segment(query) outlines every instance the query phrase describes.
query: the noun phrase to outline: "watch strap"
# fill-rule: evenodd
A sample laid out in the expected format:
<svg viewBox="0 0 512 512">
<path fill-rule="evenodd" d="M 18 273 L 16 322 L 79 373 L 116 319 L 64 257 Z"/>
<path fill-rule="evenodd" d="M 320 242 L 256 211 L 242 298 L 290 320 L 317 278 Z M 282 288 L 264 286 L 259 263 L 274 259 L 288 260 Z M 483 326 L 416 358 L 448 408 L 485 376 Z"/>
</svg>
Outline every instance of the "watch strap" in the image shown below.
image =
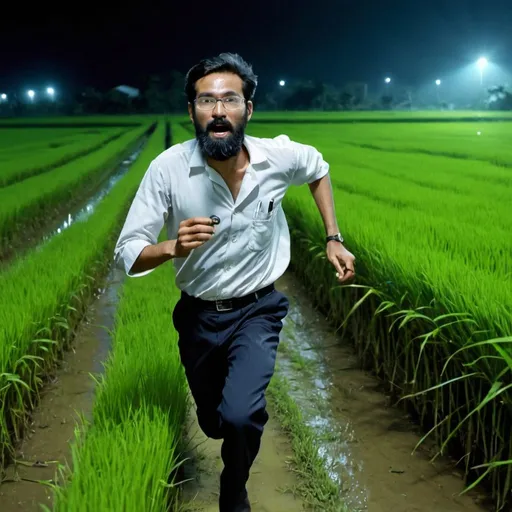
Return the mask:
<svg viewBox="0 0 512 512">
<path fill-rule="evenodd" d="M 342 243 L 344 242 L 344 240 L 340 233 L 336 233 L 338 234 L 327 236 L 326 238 L 326 242 L 332 241 L 336 241 Z"/>
</svg>

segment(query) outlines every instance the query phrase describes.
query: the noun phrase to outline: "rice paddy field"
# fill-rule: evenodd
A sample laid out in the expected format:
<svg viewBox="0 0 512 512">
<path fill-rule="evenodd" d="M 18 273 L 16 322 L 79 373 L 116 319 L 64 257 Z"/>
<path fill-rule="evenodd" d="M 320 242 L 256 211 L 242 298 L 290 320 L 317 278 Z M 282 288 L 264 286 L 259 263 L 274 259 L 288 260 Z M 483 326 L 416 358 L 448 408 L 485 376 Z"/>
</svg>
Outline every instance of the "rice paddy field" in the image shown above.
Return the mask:
<svg viewBox="0 0 512 512">
<path fill-rule="evenodd" d="M 363 367 L 379 375 L 385 389 L 413 414 L 428 438 L 435 439 L 440 453 L 456 457 L 465 471 L 468 487 L 484 483 L 498 511 L 509 507 L 512 488 L 512 145 L 512 116 L 468 113 L 349 113 L 256 113 L 246 132 L 252 136 L 271 137 L 281 134 L 319 149 L 330 165 L 338 219 L 348 249 L 356 255 L 357 280 L 352 286 L 336 287 L 332 268 L 325 259 L 323 225 L 307 187 L 290 188 L 283 204 L 292 234 L 292 268 L 306 285 L 315 304 L 328 318 L 333 329 L 352 341 Z M 26 434 L 31 411 L 38 405 L 40 392 L 72 339 L 112 262 L 112 251 L 131 200 L 151 160 L 164 150 L 166 118 L 110 117 L 1 122 L 0 129 L 0 412 L 0 470 L 16 458 L 16 448 Z M 78 424 L 72 450 L 73 468 L 59 467 L 60 485 L 54 485 L 54 510 L 93 511 L 104 510 L 147 511 L 179 510 L 178 469 L 182 461 L 179 448 L 187 407 L 187 388 L 176 348 L 176 333 L 168 326 L 179 291 L 169 289 L 173 267 L 165 264 L 143 279 L 129 279 L 122 286 L 112 337 L 113 344 L 95 394 L 92 419 Z M 138 150 L 136 158 L 88 216 L 42 242 L 41 235 L 51 222 L 102 187 L 118 164 Z M 173 144 L 194 137 L 190 122 L 185 117 L 171 117 Z"/>
<path fill-rule="evenodd" d="M 322 258 L 322 230 L 307 188 L 289 194 L 285 206 L 294 234 L 294 264 L 310 285 L 311 292 L 336 325 L 351 335 L 362 359 L 388 383 L 389 389 L 408 401 L 429 434 L 435 437 L 443 451 L 450 450 L 463 460 L 471 483 L 481 478 L 491 478 L 494 496 L 501 507 L 510 493 L 511 458 L 512 283 L 512 181 L 511 124 L 495 122 L 332 125 L 278 124 L 253 126 L 249 133 L 269 137 L 283 132 L 295 140 L 316 146 L 330 163 L 340 228 L 345 232 L 349 249 L 357 255 L 358 284 L 365 287 L 344 292 L 334 288 Z"/>
</svg>

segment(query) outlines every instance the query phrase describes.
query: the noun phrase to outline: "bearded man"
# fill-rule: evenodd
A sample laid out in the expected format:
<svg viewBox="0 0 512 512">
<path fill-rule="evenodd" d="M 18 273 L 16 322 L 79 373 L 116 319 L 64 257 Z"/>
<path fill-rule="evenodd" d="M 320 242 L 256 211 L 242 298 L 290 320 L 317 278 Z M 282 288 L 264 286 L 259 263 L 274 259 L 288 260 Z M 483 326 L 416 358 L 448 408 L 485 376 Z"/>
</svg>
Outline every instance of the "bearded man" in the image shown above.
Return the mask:
<svg viewBox="0 0 512 512">
<path fill-rule="evenodd" d="M 223 440 L 221 454 L 224 465 L 220 478 L 219 512 L 246 512 L 251 510 L 246 485 L 252 465 L 258 453 L 264 426 L 268 420 L 265 392 L 273 374 L 282 322 L 288 311 L 288 298 L 274 287 L 274 283 L 286 270 L 290 261 L 290 233 L 281 203 L 289 186 L 308 184 L 325 226 L 327 257 L 335 269 L 339 283 L 353 279 L 355 258 L 344 246 L 336 218 L 328 165 L 314 147 L 292 141 L 285 135 L 264 139 L 245 135 L 245 129 L 253 114 L 253 97 L 258 83 L 252 67 L 237 54 L 223 53 L 216 57 L 203 60 L 188 71 L 185 88 L 190 118 L 195 128 L 196 138 L 168 148 L 151 162 L 133 201 L 115 249 L 115 259 L 131 277 L 144 276 L 163 263 L 173 259 L 175 267 L 175 284 L 182 292 L 173 312 L 173 324 L 179 335 L 179 353 L 196 406 L 199 425 L 208 437 Z M 158 244 L 158 235 L 166 224 L 168 239 Z"/>
</svg>

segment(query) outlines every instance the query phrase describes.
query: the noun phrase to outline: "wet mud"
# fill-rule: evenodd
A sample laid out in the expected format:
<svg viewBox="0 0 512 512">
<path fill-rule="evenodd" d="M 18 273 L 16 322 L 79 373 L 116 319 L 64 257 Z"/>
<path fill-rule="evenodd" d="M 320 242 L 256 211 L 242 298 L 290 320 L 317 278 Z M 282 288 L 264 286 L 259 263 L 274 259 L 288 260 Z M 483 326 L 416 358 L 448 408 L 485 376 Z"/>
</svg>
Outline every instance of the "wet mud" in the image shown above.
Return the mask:
<svg viewBox="0 0 512 512">
<path fill-rule="evenodd" d="M 297 483 L 294 474 L 287 468 L 291 453 L 291 449 L 288 438 L 282 433 L 278 424 L 271 418 L 265 428 L 259 453 L 252 468 L 247 487 L 252 512 L 299 512 L 305 509 L 299 499 L 294 496 L 293 488 Z M 184 479 L 188 481 L 183 484 L 183 512 L 218 512 L 219 480 L 223 465 L 220 453 L 222 441 L 207 438 L 198 425 L 195 411 L 192 406 L 189 413 L 187 428 L 187 439 L 190 450 L 185 456 L 191 458 L 184 464 Z"/>
<path fill-rule="evenodd" d="M 105 170 L 102 177 L 94 185 L 85 188 L 79 198 L 74 198 L 63 202 L 53 211 L 48 213 L 43 220 L 35 219 L 33 226 L 27 227 L 11 241 L 9 247 L 4 247 L 0 253 L 0 272 L 8 267 L 16 258 L 21 256 L 29 250 L 46 243 L 49 239 L 65 230 L 75 222 L 84 221 L 94 212 L 95 208 L 114 186 L 128 171 L 147 143 L 150 135 L 146 134 L 128 150 L 125 156 L 116 164 Z"/>
<path fill-rule="evenodd" d="M 0 475 L 0 508 L 1 512 L 41 510 L 39 503 L 49 504 L 52 498 L 52 489 L 44 483 L 54 480 L 59 464 L 72 464 L 69 443 L 74 440 L 74 428 L 81 415 L 90 418 L 94 396 L 94 382 L 89 373 L 100 374 L 110 349 L 110 336 L 108 331 L 113 328 L 119 288 L 125 273 L 112 267 L 88 310 L 77 331 L 70 351 L 66 351 L 53 376 L 40 392 L 41 400 L 32 416 L 31 426 L 18 450 L 15 464 L 8 466 L 4 475 Z M 72 204 L 65 216 L 47 219 L 44 225 L 29 235 L 11 256 L 17 256 L 31 248 L 39 247 L 71 226 L 74 222 L 83 222 L 94 212 L 96 207 L 115 185 L 128 171 L 146 145 L 149 135 L 149 130 L 129 151 L 125 156 L 91 192 Z M 0 267 L 6 266 L 11 262 L 9 258 L 1 260 Z"/>
<path fill-rule="evenodd" d="M 90 420 L 94 395 L 94 381 L 90 375 L 102 373 L 104 362 L 110 349 L 111 341 L 109 331 L 113 328 L 119 288 L 124 278 L 124 273 L 117 269 L 112 269 L 98 298 L 90 307 L 86 316 L 79 328 L 70 350 L 65 352 L 59 368 L 55 372 L 52 381 L 45 386 L 41 393 L 41 400 L 32 417 L 30 430 L 18 450 L 17 457 L 18 463 L 8 466 L 0 488 L 0 512 L 40 512 L 41 508 L 39 504 L 43 503 L 52 508 L 52 489 L 40 481 L 52 481 L 56 476 L 56 472 L 59 464 L 72 466 L 70 444 L 75 440 L 74 431 L 76 423 L 82 415 Z"/>
<path fill-rule="evenodd" d="M 46 227 L 46 232 L 41 239 L 43 243 L 47 241 L 54 236 L 63 232 L 66 228 L 70 227 L 73 223 L 86 221 L 92 214 L 99 203 L 103 200 L 122 177 L 127 173 L 142 151 L 147 142 L 146 136 L 132 151 L 129 155 L 122 160 L 111 174 L 102 182 L 94 193 L 88 197 L 84 197 L 71 208 L 65 218 L 61 218 Z"/>
<path fill-rule="evenodd" d="M 479 512 L 491 510 L 484 493 L 478 491 L 459 496 L 464 489 L 462 473 L 455 469 L 455 461 L 442 457 L 430 462 L 436 451 L 429 440 L 412 454 L 414 448 L 423 435 L 402 410 L 391 406 L 377 379 L 360 370 L 354 350 L 338 336 L 333 334 L 324 317 L 310 305 L 307 291 L 291 273 L 286 273 L 276 285 L 290 299 L 290 309 L 283 330 L 279 355 L 279 369 L 290 383 L 293 397 L 300 406 L 307 424 L 314 430 L 319 441 L 319 452 L 330 475 L 340 485 L 340 495 L 351 510 L 377 512 Z"/>
<path fill-rule="evenodd" d="M 389 512 L 487 512 L 484 493 L 474 492 L 459 496 L 464 487 L 462 476 L 451 459 L 439 458 L 432 464 L 433 446 L 427 443 L 411 454 L 422 435 L 403 411 L 390 405 L 376 378 L 359 370 L 353 349 L 332 333 L 323 316 L 311 307 L 306 289 L 288 272 L 276 285 L 290 298 L 290 312 L 285 321 L 279 352 L 279 370 L 290 382 L 291 394 L 300 406 L 306 422 L 316 433 L 320 454 L 331 477 L 339 483 L 340 497 L 352 511 Z M 89 373 L 100 374 L 111 345 L 109 330 L 113 327 L 119 287 L 124 279 L 123 271 L 112 269 L 98 298 L 92 305 L 74 340 L 71 351 L 67 352 L 52 381 L 43 389 L 41 401 L 33 416 L 30 432 L 18 450 L 17 460 L 22 462 L 9 467 L 0 488 L 0 511 L 5 512 L 34 512 L 40 510 L 40 502 L 52 507 L 52 490 L 38 481 L 54 479 L 58 463 L 71 465 L 70 446 L 74 439 L 75 423 L 80 415 L 90 417 L 94 395 L 94 382 Z M 292 453 L 288 438 L 281 431 L 270 409 L 270 419 L 264 432 L 260 451 L 247 486 L 254 512 L 298 512 L 306 509 L 292 491 L 298 483 L 289 463 Z M 185 465 L 184 502 L 184 510 L 210 512 L 218 510 L 218 486 L 222 462 L 220 458 L 221 441 L 206 438 L 199 428 L 192 407 L 186 428 L 190 460 Z"/>
</svg>

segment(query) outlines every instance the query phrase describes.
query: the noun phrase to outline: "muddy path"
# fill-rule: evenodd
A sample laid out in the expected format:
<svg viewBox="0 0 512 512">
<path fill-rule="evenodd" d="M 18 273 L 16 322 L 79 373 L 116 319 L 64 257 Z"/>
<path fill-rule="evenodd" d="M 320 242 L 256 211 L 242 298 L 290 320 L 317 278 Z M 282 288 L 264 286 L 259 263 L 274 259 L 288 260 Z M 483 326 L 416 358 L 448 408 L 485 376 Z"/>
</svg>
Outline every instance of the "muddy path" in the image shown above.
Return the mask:
<svg viewBox="0 0 512 512">
<path fill-rule="evenodd" d="M 247 488 L 253 512 L 298 512 L 304 509 L 300 500 L 294 497 L 292 490 L 297 483 L 295 476 L 288 468 L 288 462 L 291 455 L 291 449 L 289 441 L 281 431 L 275 420 L 271 418 L 265 428 L 259 454 L 253 466 Z M 187 423 L 187 444 L 190 448 L 184 455 L 189 459 L 184 465 L 184 480 L 190 480 L 183 485 L 183 512 L 218 512 L 219 480 L 223 465 L 220 455 L 222 441 L 207 438 L 198 425 L 195 410 L 191 406 Z"/>
<path fill-rule="evenodd" d="M 485 496 L 477 491 L 459 497 L 464 487 L 461 475 L 449 459 L 438 459 L 431 464 L 432 447 L 427 444 L 411 454 L 422 434 L 402 411 L 390 406 L 376 379 L 360 371 L 352 349 L 334 335 L 322 316 L 310 306 L 306 289 L 288 272 L 276 285 L 290 298 L 290 312 L 285 321 L 279 352 L 279 371 L 290 383 L 292 397 L 300 406 L 306 422 L 316 434 L 318 449 L 332 478 L 339 483 L 340 499 L 353 511 L 388 512 L 484 512 L 490 509 L 483 504 Z M 94 382 L 89 373 L 99 373 L 110 349 L 109 329 L 113 327 L 118 291 L 125 277 L 121 270 L 113 270 L 77 333 L 71 351 L 67 352 L 51 383 L 44 388 L 41 402 L 33 415 L 31 431 L 18 450 L 18 459 L 26 463 L 44 462 L 48 467 L 31 467 L 21 464 L 8 466 L 5 482 L 0 487 L 0 511 L 5 512 L 34 512 L 40 510 L 39 503 L 46 503 L 51 509 L 52 489 L 36 481 L 54 479 L 58 463 L 71 465 L 70 444 L 73 440 L 75 423 L 80 415 L 90 416 L 94 395 Z M 260 451 L 247 485 L 254 512 L 299 512 L 307 509 L 292 491 L 299 484 L 290 462 L 292 454 L 289 438 L 282 433 L 270 407 L 270 419 L 264 432 Z M 218 511 L 218 480 L 222 466 L 219 441 L 206 438 L 199 428 L 192 407 L 186 428 L 190 459 L 184 466 L 185 475 L 183 510 L 209 512 Z"/>
<path fill-rule="evenodd" d="M 280 370 L 292 385 L 292 396 L 300 405 L 305 418 L 320 440 L 319 449 L 332 478 L 339 482 L 341 495 L 351 510 L 378 512 L 481 512 L 491 510 L 483 492 L 472 492 L 459 496 L 464 488 L 461 472 L 455 469 L 455 462 L 446 458 L 437 458 L 434 463 L 429 462 L 435 452 L 431 443 L 427 442 L 412 453 L 416 445 L 423 435 L 402 410 L 391 406 L 377 379 L 360 370 L 352 347 L 333 334 L 324 317 L 310 305 L 307 291 L 291 273 L 286 273 L 276 286 L 290 298 L 290 311 L 284 325 L 279 355 Z"/>
<path fill-rule="evenodd" d="M 37 481 L 46 481 L 55 479 L 58 464 L 68 464 L 72 467 L 70 444 L 75 439 L 74 430 L 80 414 L 90 419 L 94 395 L 94 382 L 89 373 L 100 374 L 103 370 L 102 364 L 105 360 L 111 345 L 109 331 L 113 328 L 118 291 L 124 279 L 124 272 L 113 268 L 108 276 L 98 298 L 90 307 L 76 334 L 71 350 L 65 352 L 64 356 L 51 381 L 41 390 L 41 401 L 32 416 L 30 432 L 25 438 L 17 451 L 17 460 L 21 462 L 7 467 L 3 482 L 0 486 L 0 512 L 41 512 L 40 502 L 52 508 L 52 488 Z M 32 468 L 24 464 L 43 463 Z"/>
<path fill-rule="evenodd" d="M 62 202 L 51 211 L 46 213 L 43 218 L 35 218 L 32 225 L 26 227 L 11 240 L 8 246 L 2 248 L 0 252 L 0 271 L 4 270 L 17 258 L 61 232 L 75 222 L 84 221 L 94 210 L 96 206 L 110 191 L 114 186 L 129 170 L 147 143 L 154 130 L 154 125 L 127 149 L 117 163 L 105 167 L 98 179 L 82 189 L 80 195 L 73 197 L 67 201 Z"/>
</svg>

